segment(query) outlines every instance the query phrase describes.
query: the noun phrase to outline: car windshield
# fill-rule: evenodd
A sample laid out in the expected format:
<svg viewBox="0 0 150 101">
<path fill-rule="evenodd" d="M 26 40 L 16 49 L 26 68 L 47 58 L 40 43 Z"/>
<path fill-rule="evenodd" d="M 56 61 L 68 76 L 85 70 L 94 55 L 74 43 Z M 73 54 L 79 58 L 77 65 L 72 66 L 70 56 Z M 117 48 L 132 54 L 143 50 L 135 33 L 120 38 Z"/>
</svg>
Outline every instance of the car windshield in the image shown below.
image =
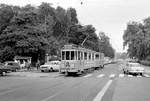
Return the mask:
<svg viewBox="0 0 150 101">
<path fill-rule="evenodd" d="M 60 63 L 56 61 L 51 61 L 44 64 L 47 65 L 51 65 L 49 64 L 54 65 L 58 65 Z"/>
<path fill-rule="evenodd" d="M 129 63 L 129 65 L 128 63 L 129 67 L 139 67 L 141 65 L 138 63 Z"/>
<path fill-rule="evenodd" d="M 60 63 L 58 62 L 50 62 L 54 65 L 58 65 Z"/>
<path fill-rule="evenodd" d="M 50 62 L 46 62 L 45 65 L 50 65 L 52 63 Z"/>
</svg>

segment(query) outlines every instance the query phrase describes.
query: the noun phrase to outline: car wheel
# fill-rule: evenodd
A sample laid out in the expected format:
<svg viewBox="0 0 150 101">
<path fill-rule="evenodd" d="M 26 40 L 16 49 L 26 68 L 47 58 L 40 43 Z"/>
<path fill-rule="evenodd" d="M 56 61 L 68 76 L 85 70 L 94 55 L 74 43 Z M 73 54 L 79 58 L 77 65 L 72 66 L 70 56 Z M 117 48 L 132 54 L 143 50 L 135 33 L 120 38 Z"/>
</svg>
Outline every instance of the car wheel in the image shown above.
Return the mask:
<svg viewBox="0 0 150 101">
<path fill-rule="evenodd" d="M 53 72 L 54 71 L 52 67 L 51 67 L 50 71 Z"/>
<path fill-rule="evenodd" d="M 125 70 L 123 70 L 123 73 L 126 74 Z"/>
<path fill-rule="evenodd" d="M 129 71 L 127 69 L 126 74 L 129 74 Z"/>
<path fill-rule="evenodd" d="M 44 70 L 41 70 L 41 72 L 44 72 Z"/>
</svg>

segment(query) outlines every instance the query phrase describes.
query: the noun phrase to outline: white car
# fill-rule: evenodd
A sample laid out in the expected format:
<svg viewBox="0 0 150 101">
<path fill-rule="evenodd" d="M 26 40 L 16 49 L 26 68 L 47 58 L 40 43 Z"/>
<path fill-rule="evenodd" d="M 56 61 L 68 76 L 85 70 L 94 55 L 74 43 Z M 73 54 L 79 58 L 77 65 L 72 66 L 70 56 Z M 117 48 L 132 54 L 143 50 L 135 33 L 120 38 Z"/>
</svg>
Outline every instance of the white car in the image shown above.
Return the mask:
<svg viewBox="0 0 150 101">
<path fill-rule="evenodd" d="M 144 71 L 144 68 L 142 67 L 141 66 L 139 63 L 129 63 L 131 62 L 127 63 L 125 67 L 123 68 L 123 72 L 127 74 L 130 74 L 128 73 L 133 74 L 138 74 L 143 75 Z"/>
<path fill-rule="evenodd" d="M 60 67 L 60 61 L 52 61 L 45 63 L 45 64 L 40 66 L 41 73 L 42 72 L 49 71 L 47 72 L 55 71 L 59 71 Z"/>
</svg>

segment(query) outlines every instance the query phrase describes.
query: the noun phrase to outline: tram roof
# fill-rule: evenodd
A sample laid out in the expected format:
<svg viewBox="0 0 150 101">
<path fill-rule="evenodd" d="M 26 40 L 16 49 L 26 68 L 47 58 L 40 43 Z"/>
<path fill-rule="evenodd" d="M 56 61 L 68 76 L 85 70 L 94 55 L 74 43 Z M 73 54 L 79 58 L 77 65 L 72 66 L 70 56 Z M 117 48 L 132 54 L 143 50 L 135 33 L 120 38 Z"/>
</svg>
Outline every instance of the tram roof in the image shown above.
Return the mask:
<svg viewBox="0 0 150 101">
<path fill-rule="evenodd" d="M 101 52 L 98 52 L 85 48 L 84 47 L 73 44 L 69 44 L 67 45 L 63 45 L 65 46 L 61 49 L 64 50 L 68 50 L 66 51 L 73 50 L 81 50 L 93 52 L 99 53 Z"/>
</svg>

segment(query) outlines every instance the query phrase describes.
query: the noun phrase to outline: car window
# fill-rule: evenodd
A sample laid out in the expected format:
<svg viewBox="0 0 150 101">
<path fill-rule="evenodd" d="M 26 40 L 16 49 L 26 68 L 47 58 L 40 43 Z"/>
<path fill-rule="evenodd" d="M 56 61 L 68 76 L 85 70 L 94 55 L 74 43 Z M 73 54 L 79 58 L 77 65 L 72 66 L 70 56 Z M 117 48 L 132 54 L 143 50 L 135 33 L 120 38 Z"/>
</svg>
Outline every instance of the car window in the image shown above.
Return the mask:
<svg viewBox="0 0 150 101">
<path fill-rule="evenodd" d="M 132 67 L 136 67 L 141 65 L 137 63 L 136 63 L 130 63 L 129 66 Z"/>
<path fill-rule="evenodd" d="M 18 66 L 20 64 L 16 63 L 7 63 L 7 65 L 14 66 Z"/>
<path fill-rule="evenodd" d="M 54 61 L 50 61 L 50 62 L 45 63 L 45 65 L 59 65 L 59 62 Z"/>
<path fill-rule="evenodd" d="M 18 66 L 20 64 L 16 63 L 13 63 L 14 66 Z"/>
<path fill-rule="evenodd" d="M 12 67 L 13 63 L 9 63 L 6 65 L 11 65 Z"/>
<path fill-rule="evenodd" d="M 49 62 L 45 63 L 45 65 L 50 65 L 51 63 L 52 62 Z"/>
<path fill-rule="evenodd" d="M 58 65 L 60 63 L 56 62 L 52 62 L 53 65 Z"/>
</svg>

